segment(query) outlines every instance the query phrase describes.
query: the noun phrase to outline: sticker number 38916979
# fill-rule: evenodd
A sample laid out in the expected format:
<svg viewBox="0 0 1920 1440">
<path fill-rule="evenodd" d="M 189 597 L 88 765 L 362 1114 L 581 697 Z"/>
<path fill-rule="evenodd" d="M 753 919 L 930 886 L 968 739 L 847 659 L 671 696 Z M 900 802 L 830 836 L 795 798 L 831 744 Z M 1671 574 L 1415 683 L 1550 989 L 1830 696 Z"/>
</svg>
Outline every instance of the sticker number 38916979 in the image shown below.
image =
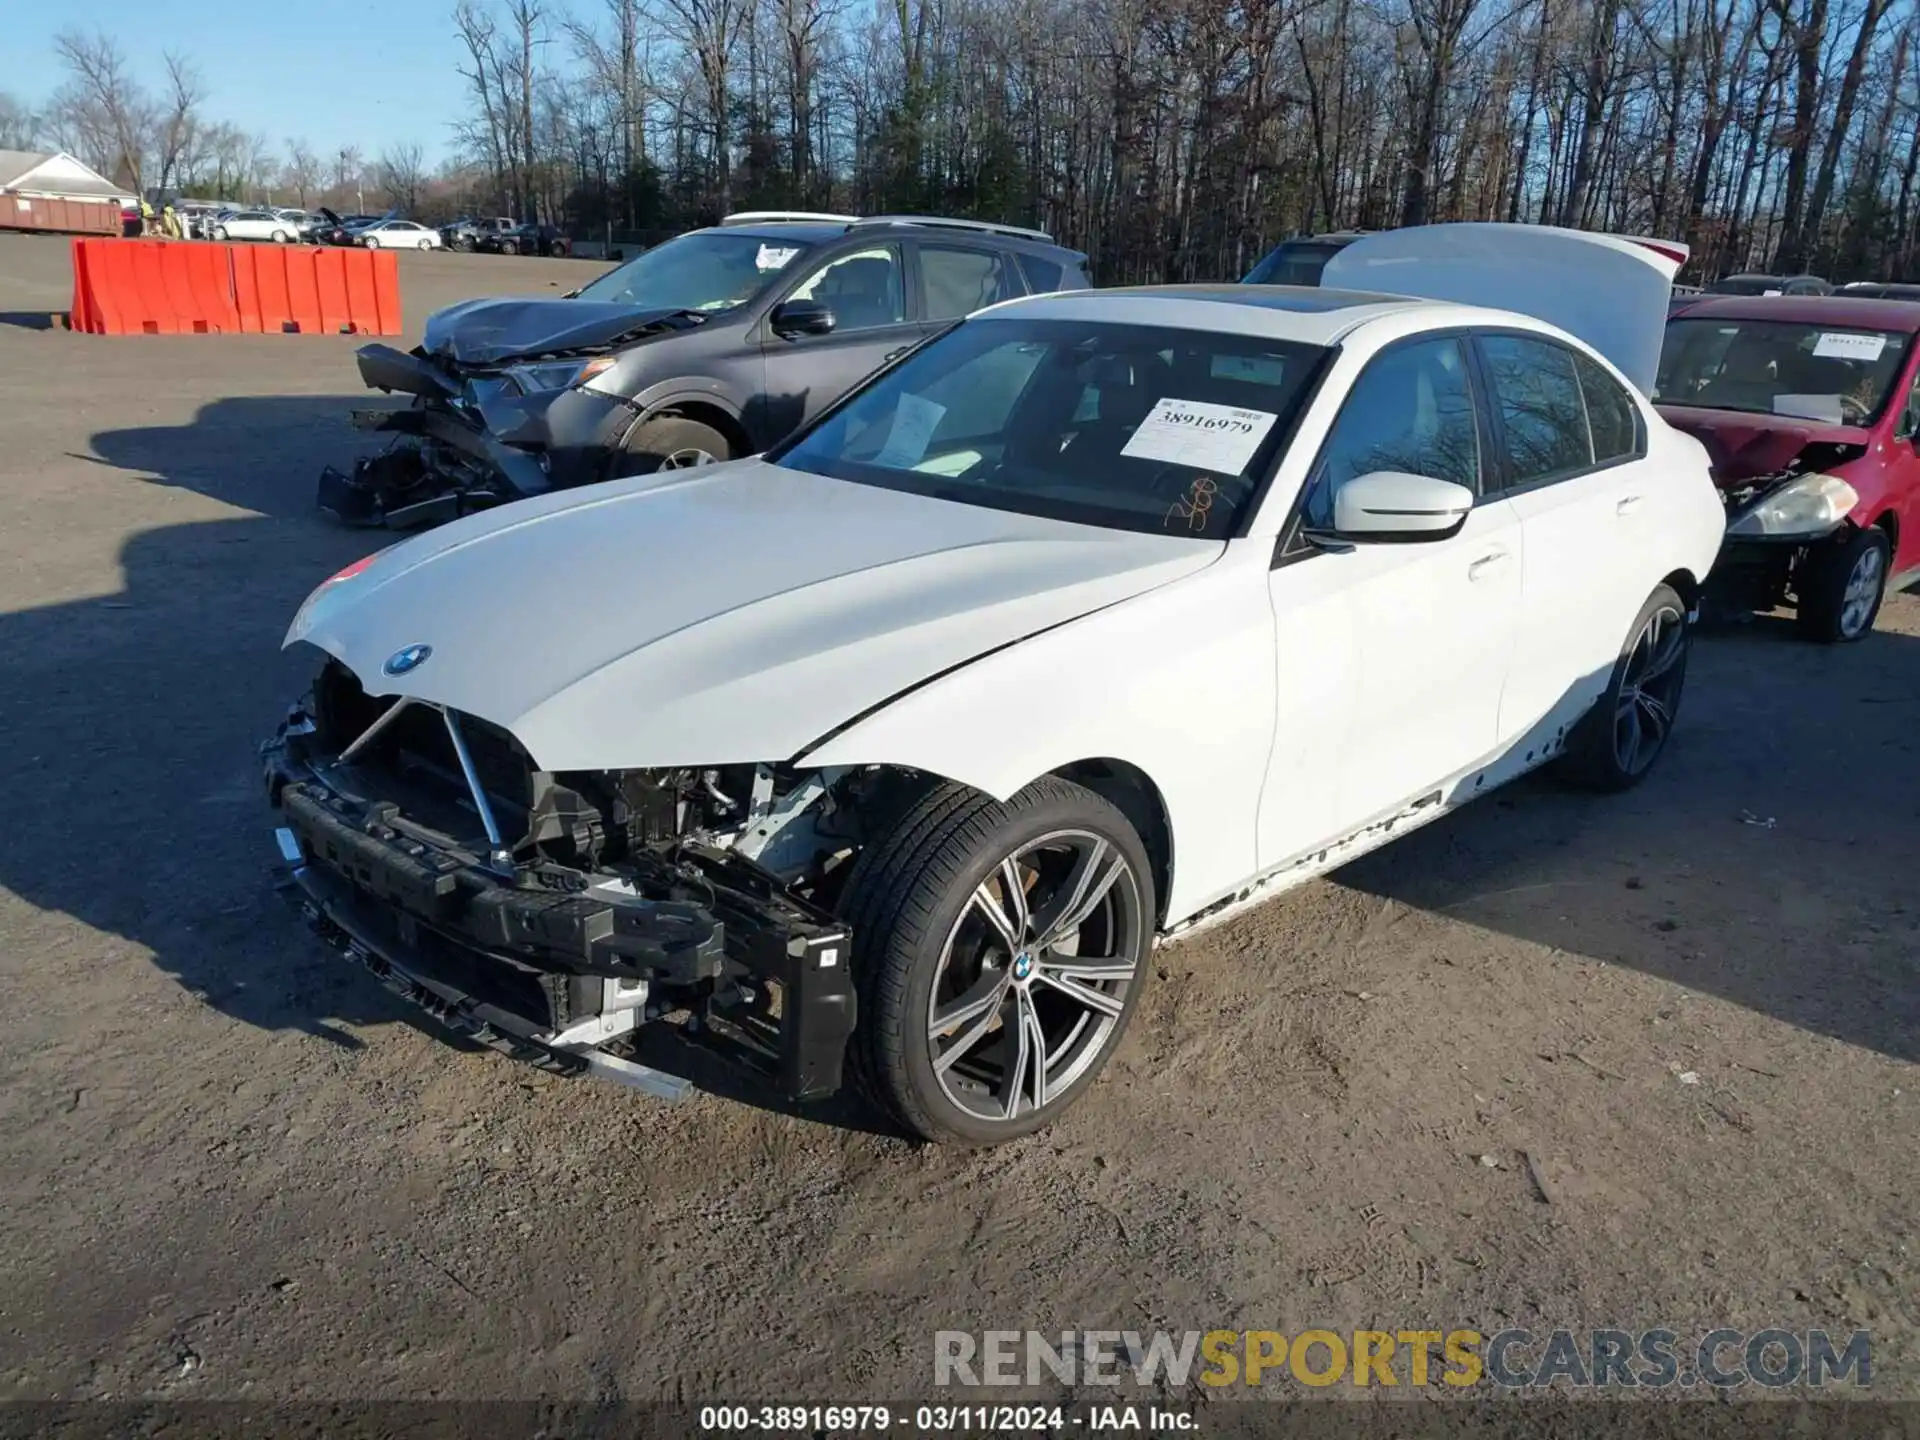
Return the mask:
<svg viewBox="0 0 1920 1440">
<path fill-rule="evenodd" d="M 1278 418 L 1274 413 L 1172 398 L 1161 398 L 1140 423 L 1121 451 L 1122 456 L 1182 464 L 1224 475 L 1236 476 L 1242 473 Z"/>
</svg>

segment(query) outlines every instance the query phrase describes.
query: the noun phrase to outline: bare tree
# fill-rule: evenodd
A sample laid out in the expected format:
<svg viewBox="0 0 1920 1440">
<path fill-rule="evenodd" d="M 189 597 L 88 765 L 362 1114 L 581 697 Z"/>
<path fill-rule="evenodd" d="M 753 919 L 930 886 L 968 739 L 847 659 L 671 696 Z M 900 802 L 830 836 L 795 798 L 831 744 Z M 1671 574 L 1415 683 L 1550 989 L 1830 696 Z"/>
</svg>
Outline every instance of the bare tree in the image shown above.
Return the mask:
<svg viewBox="0 0 1920 1440">
<path fill-rule="evenodd" d="M 417 142 L 390 146 L 379 159 L 380 183 L 393 207 L 411 215 L 418 208 L 424 175 L 422 147 Z"/>
<path fill-rule="evenodd" d="M 0 92 L 0 150 L 33 151 L 40 142 L 41 120 L 31 108 L 11 94 Z"/>
<path fill-rule="evenodd" d="M 52 120 L 68 147 L 77 149 L 90 164 L 112 175 L 126 175 L 131 186 L 144 194 L 146 166 L 152 144 L 155 116 L 153 103 L 136 80 L 118 43 L 102 31 L 89 34 L 70 28 L 55 36 L 55 51 L 68 77 L 54 97 Z"/>
<path fill-rule="evenodd" d="M 194 65 L 180 54 L 168 53 L 164 58 L 168 81 L 163 100 L 155 112 L 154 142 L 156 153 L 158 187 L 163 190 L 173 189 L 181 163 L 190 157 L 198 142 L 201 123 L 198 112 L 204 95 L 203 84 Z"/>
<path fill-rule="evenodd" d="M 322 178 L 323 172 L 321 160 L 304 139 L 296 139 L 288 142 L 285 162 L 282 168 L 283 182 L 295 191 L 298 205 L 304 209 L 308 206 L 310 193 L 317 188 Z"/>
</svg>

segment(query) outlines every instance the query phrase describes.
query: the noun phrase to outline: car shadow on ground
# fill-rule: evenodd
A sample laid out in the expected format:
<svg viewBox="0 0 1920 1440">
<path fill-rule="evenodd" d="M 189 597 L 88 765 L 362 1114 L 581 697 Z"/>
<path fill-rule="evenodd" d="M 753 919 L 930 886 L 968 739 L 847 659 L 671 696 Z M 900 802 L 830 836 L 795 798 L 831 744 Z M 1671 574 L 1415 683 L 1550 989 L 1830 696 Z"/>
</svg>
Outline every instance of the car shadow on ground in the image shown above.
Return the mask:
<svg viewBox="0 0 1920 1440">
<path fill-rule="evenodd" d="M 124 543 L 119 592 L 0 616 L 0 780 L 15 822 L 0 828 L 0 884 L 29 903 L 140 945 L 180 986 L 223 1014 L 268 1031 L 299 1030 L 353 1047 L 351 1028 L 414 1020 L 416 1013 L 314 941 L 273 892 L 274 853 L 255 749 L 311 678 L 312 658 L 278 651 L 287 619 L 319 579 L 393 537 L 338 530 L 311 510 L 314 474 L 356 447 L 345 416 L 361 395 L 234 398 L 206 406 L 190 426 L 114 429 L 92 437 L 99 463 L 237 507 L 233 516 L 147 530 Z M 1343 869 L 1332 880 L 1471 923 L 1634 968 L 1895 1058 L 1920 1059 L 1915 903 L 1906 901 L 1920 792 L 1920 640 L 1885 632 L 1840 650 L 1798 644 L 1763 622 L 1700 644 L 1672 753 L 1641 789 L 1598 802 L 1531 779 Z M 642 1058 L 729 1098 L 850 1128 L 898 1132 L 853 1098 L 795 1108 L 669 1034 L 648 1038 Z M 1796 965 L 1754 965 L 1741 937 L 1786 926 L 1807 938 Z"/>
<path fill-rule="evenodd" d="M 1532 776 L 1336 872 L 1335 883 L 1581 957 L 1618 964 L 1898 1060 L 1920 1060 L 1920 900 L 1912 896 L 1912 858 L 1920 814 L 1920 638 L 1882 631 L 1853 646 L 1823 647 L 1799 640 L 1786 620 L 1762 616 L 1749 624 L 1705 630 L 1695 644 L 1681 716 L 1667 754 L 1639 788 L 1599 798 L 1567 789 L 1549 773 Z"/>
</svg>

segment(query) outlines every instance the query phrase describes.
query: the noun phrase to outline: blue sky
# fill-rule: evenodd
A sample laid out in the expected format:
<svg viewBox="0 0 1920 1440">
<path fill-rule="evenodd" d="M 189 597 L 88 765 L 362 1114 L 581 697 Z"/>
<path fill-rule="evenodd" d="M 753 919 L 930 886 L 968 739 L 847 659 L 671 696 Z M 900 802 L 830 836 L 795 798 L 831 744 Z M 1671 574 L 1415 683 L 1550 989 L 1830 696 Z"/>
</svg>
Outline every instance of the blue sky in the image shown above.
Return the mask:
<svg viewBox="0 0 1920 1440">
<path fill-rule="evenodd" d="M 372 159 L 390 144 L 418 141 L 433 165 L 451 149 L 448 123 L 464 104 L 463 83 L 455 72 L 464 57 L 452 23 L 453 0 L 51 0 L 0 0 L 0 50 L 7 52 L 0 87 L 37 106 L 62 80 L 52 43 L 55 32 L 68 26 L 105 31 L 118 39 L 145 83 L 157 89 L 164 81 L 164 51 L 183 51 L 197 63 L 207 87 L 206 114 L 270 136 L 279 151 L 290 138 L 305 138 L 322 157 L 352 143 Z"/>
</svg>

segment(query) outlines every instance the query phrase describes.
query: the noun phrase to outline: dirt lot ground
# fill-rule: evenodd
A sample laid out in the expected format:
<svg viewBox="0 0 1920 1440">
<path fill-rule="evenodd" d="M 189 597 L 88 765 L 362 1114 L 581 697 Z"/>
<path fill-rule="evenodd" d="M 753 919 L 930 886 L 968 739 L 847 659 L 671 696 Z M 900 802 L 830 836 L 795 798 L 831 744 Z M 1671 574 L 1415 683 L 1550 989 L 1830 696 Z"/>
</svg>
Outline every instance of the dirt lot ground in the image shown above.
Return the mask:
<svg viewBox="0 0 1920 1440">
<path fill-rule="evenodd" d="M 276 651 L 287 617 L 316 580 L 371 547 L 309 513 L 314 473 L 355 445 L 343 415 L 360 393 L 347 337 L 100 338 L 34 326 L 68 297 L 62 244 L 0 235 L 0 1072 L 0 1397 L 927 1398 L 935 1329 L 1624 1327 L 1872 1330 L 1875 1391 L 1920 1399 L 1915 1157 L 1920 1151 L 1920 598 L 1895 597 L 1863 646 L 1817 650 L 1765 620 L 1699 648 L 1679 735 L 1655 778 L 1632 795 L 1600 803 L 1529 782 L 1159 958 L 1157 983 L 1105 1081 L 1053 1132 L 983 1155 L 912 1147 L 849 1104 L 803 1119 L 705 1092 L 677 1107 L 447 1049 L 303 934 L 269 890 L 272 845 L 252 749 L 307 679 L 307 662 Z M 475 292 L 563 291 L 594 268 L 586 263 L 401 255 L 408 320 Z"/>
</svg>

